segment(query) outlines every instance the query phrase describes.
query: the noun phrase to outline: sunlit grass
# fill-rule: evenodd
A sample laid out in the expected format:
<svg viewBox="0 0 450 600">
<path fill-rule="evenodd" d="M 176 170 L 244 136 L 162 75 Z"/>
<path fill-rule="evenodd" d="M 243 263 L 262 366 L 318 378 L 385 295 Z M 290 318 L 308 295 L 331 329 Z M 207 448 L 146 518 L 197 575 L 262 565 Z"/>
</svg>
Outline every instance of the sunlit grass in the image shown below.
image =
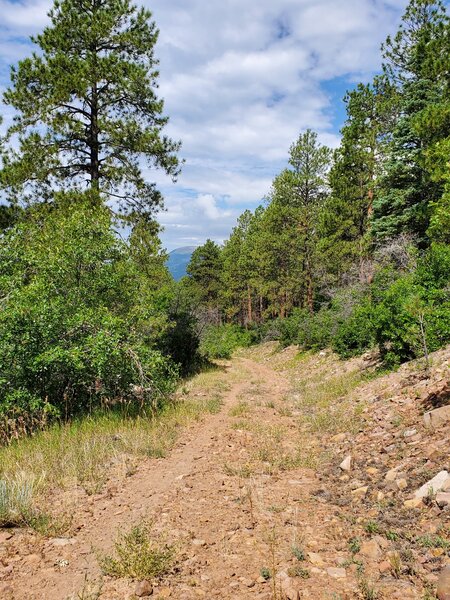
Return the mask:
<svg viewBox="0 0 450 600">
<path fill-rule="evenodd" d="M 30 437 L 18 440 L 0 449 L 0 525 L 28 523 L 30 519 L 26 516 L 35 512 L 43 514 L 53 509 L 48 504 L 49 491 L 68 490 L 76 491 L 81 488 L 88 494 L 99 493 L 109 479 L 132 474 L 138 462 L 145 457 L 162 458 L 170 451 L 184 427 L 200 419 L 207 413 L 217 413 L 220 409 L 222 395 L 230 386 L 223 369 L 215 368 L 201 374 L 184 383 L 179 393 L 156 414 L 130 415 L 119 409 L 95 413 L 67 424 L 55 425 Z"/>
</svg>

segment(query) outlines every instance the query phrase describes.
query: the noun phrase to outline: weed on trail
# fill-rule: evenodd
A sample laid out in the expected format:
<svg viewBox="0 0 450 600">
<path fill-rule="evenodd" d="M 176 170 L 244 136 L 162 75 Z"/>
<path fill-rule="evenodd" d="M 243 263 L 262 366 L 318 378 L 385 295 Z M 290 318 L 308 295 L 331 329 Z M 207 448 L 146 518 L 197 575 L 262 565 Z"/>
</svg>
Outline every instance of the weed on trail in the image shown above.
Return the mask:
<svg viewBox="0 0 450 600">
<path fill-rule="evenodd" d="M 77 592 L 68 596 L 66 600 L 98 600 L 102 594 L 103 582 L 93 581 L 90 580 L 86 574 L 84 583 L 81 589 Z"/>
<path fill-rule="evenodd" d="M 115 555 L 99 556 L 99 564 L 104 574 L 114 577 L 129 577 L 135 579 L 154 579 L 168 572 L 173 564 L 175 551 L 174 547 L 166 543 L 159 537 L 154 537 L 150 524 L 144 522 L 135 526 L 127 533 L 121 533 L 115 544 Z"/>
</svg>

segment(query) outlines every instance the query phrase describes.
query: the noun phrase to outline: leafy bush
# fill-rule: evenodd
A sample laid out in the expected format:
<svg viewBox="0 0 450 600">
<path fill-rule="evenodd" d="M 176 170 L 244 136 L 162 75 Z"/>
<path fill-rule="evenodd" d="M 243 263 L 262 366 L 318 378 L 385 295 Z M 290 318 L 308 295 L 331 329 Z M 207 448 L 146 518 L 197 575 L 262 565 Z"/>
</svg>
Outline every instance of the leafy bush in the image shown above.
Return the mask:
<svg viewBox="0 0 450 600">
<path fill-rule="evenodd" d="M 200 344 L 200 351 L 203 356 L 208 359 L 221 358 L 230 358 L 233 351 L 239 347 L 247 347 L 251 345 L 253 341 L 253 337 L 252 332 L 236 325 L 227 324 L 219 326 L 209 326 L 205 331 L 202 336 Z"/>
<path fill-rule="evenodd" d="M 450 249 L 442 245 L 435 245 L 430 248 L 418 262 L 416 269 L 405 272 L 393 271 L 390 267 L 384 268 L 376 275 L 368 294 L 360 298 L 348 317 L 342 320 L 333 339 L 332 347 L 344 358 L 360 353 L 374 345 L 378 345 L 382 357 L 386 365 L 393 367 L 412 358 L 424 356 L 426 350 L 430 352 L 439 349 L 450 341 L 450 293 L 448 285 L 448 274 L 450 270 Z"/>
<path fill-rule="evenodd" d="M 280 342 L 284 347 L 293 344 L 299 344 L 304 350 L 311 349 L 317 350 L 329 346 L 335 328 L 336 316 L 333 310 L 327 308 L 323 308 L 316 313 L 312 314 L 306 309 L 294 309 L 293 313 L 285 319 L 279 322 L 280 336 Z"/>
<path fill-rule="evenodd" d="M 432 246 L 418 261 L 417 267 L 402 271 L 388 263 L 381 266 L 369 286 L 355 286 L 339 292 L 328 305 L 313 314 L 304 309 L 295 309 L 290 316 L 273 322 L 280 333 L 279 339 L 282 345 L 298 344 L 304 349 L 319 349 L 330 346 L 343 358 L 349 358 L 377 346 L 386 365 L 392 367 L 412 358 L 424 356 L 425 349 L 429 352 L 439 349 L 450 341 L 450 292 L 448 284 L 448 274 L 450 270 L 450 247 L 441 244 Z"/>
<path fill-rule="evenodd" d="M 361 354 L 375 345 L 375 335 L 373 317 L 373 308 L 367 299 L 362 299 L 361 303 L 356 305 L 347 319 L 342 318 L 331 341 L 332 349 L 343 358 L 349 358 L 353 356 Z"/>
<path fill-rule="evenodd" d="M 64 202 L 50 209 L 30 209 L 26 218 L 0 238 L 0 292 L 3 302 L 0 321 L 0 424 L 4 440 L 32 430 L 55 417 L 66 419 L 77 413 L 120 400 L 137 401 L 155 408 L 160 399 L 172 391 L 177 375 L 175 365 L 158 350 L 157 343 L 166 326 L 166 317 L 158 306 L 155 287 L 161 285 L 142 272 L 135 257 L 133 237 L 127 245 L 113 233 L 110 215 L 107 210 L 77 198 L 77 202 Z"/>
</svg>

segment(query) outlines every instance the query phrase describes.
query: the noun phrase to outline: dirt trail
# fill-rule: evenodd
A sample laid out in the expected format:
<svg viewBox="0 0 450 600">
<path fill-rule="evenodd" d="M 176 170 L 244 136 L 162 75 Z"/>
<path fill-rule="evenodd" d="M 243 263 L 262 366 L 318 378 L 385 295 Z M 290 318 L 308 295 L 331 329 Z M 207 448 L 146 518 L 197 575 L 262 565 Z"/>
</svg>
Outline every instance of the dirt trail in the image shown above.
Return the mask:
<svg viewBox="0 0 450 600">
<path fill-rule="evenodd" d="M 60 600 L 80 592 L 87 581 L 95 581 L 100 575 L 94 549 L 102 552 L 110 550 L 120 528 L 128 528 L 143 518 L 159 519 L 173 535 L 173 520 L 178 520 L 188 538 L 205 538 L 207 545 L 198 547 L 201 554 L 208 555 L 208 573 L 219 571 L 221 578 L 224 574 L 224 556 L 221 548 L 226 532 L 240 527 L 242 510 L 226 494 L 237 494 L 239 486 L 226 484 L 223 466 L 227 461 L 233 464 L 235 444 L 229 411 L 245 393 L 251 380 L 266 388 L 267 398 L 279 398 L 288 388 L 288 381 L 268 367 L 246 359 L 239 359 L 239 366 L 249 372 L 246 381 L 235 384 L 224 396 L 220 414 L 206 416 L 203 420 L 183 433 L 169 457 L 158 460 L 150 460 L 140 466 L 135 474 L 127 479 L 128 484 L 112 496 L 106 493 L 96 496 L 91 515 L 89 508 L 84 514 L 85 524 L 77 535 L 69 540 L 57 539 L 43 545 L 40 553 L 34 552 L 28 556 L 14 578 L 14 599 L 31 599 Z M 103 585 L 102 598 L 124 598 L 134 587 L 117 583 Z M 238 554 L 228 560 L 232 566 L 241 562 Z M 236 598 L 236 591 L 230 592 L 228 587 L 227 595 L 219 594 L 224 597 Z M 216 596 L 217 590 L 207 592 L 207 597 Z M 215 580 L 211 575 L 204 583 Z M 246 594 L 254 597 L 254 592 Z"/>
<path fill-rule="evenodd" d="M 435 354 L 432 374 L 425 379 L 413 364 L 379 379 L 366 378 L 367 365 L 363 358 L 341 363 L 330 352 L 299 359 L 296 349 L 276 353 L 266 344 L 230 361 L 225 378 L 230 384 L 219 413 L 207 415 L 181 432 L 177 444 L 166 458 L 141 460 L 136 471 L 122 482 L 109 482 L 105 493 L 81 498 L 74 511 L 77 533 L 70 538 L 46 539 L 25 531 L 1 542 L 14 549 L 0 575 L 0 600 L 134 600 L 136 581 L 101 576 L 96 553 L 111 552 L 118 532 L 150 519 L 157 534 L 164 533 L 177 549 L 174 567 L 161 581 L 154 582 L 152 598 L 246 600 L 273 600 L 432 599 L 440 570 L 450 562 L 450 514 L 432 502 L 411 510 L 404 507 L 414 490 L 438 472 L 450 468 L 448 429 L 426 430 L 422 416 L 428 401 L 447 403 L 450 348 Z M 350 456 L 350 471 L 343 471 L 339 465 Z"/>
</svg>

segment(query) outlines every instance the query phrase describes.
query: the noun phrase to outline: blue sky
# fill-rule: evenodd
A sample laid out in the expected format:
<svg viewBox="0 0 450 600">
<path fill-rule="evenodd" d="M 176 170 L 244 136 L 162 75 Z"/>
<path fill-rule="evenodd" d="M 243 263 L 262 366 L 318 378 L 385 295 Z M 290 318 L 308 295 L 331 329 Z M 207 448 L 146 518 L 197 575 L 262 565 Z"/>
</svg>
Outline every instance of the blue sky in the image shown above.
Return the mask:
<svg viewBox="0 0 450 600">
<path fill-rule="evenodd" d="M 186 162 L 178 182 L 173 184 L 159 172 L 147 172 L 148 179 L 157 182 L 166 199 L 166 211 L 158 216 L 164 226 L 163 241 L 168 250 L 181 246 L 202 244 L 208 237 L 220 242 L 227 237 L 238 215 L 247 208 L 255 208 L 269 190 L 272 179 L 285 165 L 290 144 L 308 127 L 316 129 L 323 143 L 336 147 L 339 140 L 339 129 L 345 117 L 342 97 L 356 82 L 369 80 L 380 67 L 380 43 L 397 28 L 408 0 L 216 0 L 144 0 L 161 31 L 156 53 L 160 60 L 160 94 L 165 100 L 165 109 L 170 118 L 168 134 L 184 143 L 180 155 Z M 8 85 L 9 66 L 31 53 L 29 36 L 40 31 L 47 24 L 48 0 L 0 1 L 0 91 Z M 11 116 L 5 106 L 1 111 L 7 123 Z"/>
</svg>

